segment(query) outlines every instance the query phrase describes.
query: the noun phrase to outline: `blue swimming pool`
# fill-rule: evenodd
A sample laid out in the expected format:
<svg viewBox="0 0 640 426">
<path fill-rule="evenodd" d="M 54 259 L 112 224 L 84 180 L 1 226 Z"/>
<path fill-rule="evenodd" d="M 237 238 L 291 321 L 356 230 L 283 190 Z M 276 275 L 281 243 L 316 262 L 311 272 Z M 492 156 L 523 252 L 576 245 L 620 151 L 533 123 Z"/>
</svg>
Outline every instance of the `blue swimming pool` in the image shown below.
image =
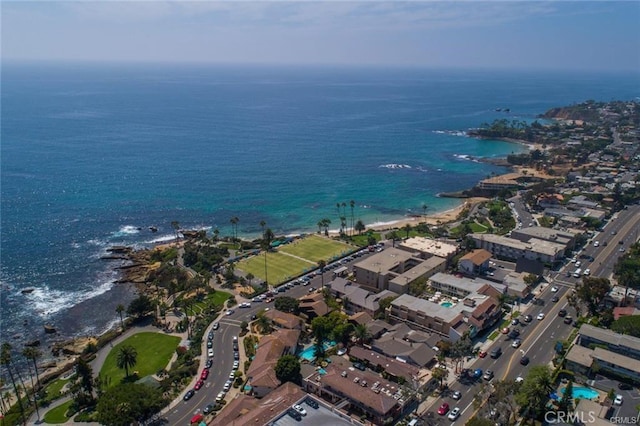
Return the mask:
<svg viewBox="0 0 640 426">
<path fill-rule="evenodd" d="M 310 362 L 314 361 L 316 357 L 315 356 L 315 350 L 314 346 L 310 346 L 299 353 L 299 357 Z M 327 350 L 333 347 L 337 344 L 334 340 L 329 342 L 325 341 L 323 345 L 325 350 Z"/>
<path fill-rule="evenodd" d="M 573 388 L 572 394 L 573 398 L 581 399 L 585 399 L 592 400 L 599 397 L 599 393 L 591 388 L 577 386 Z M 566 387 L 561 389 L 561 393 L 564 394 L 566 390 Z"/>
<path fill-rule="evenodd" d="M 453 304 L 452 302 L 443 302 L 439 304 L 442 306 L 448 308 L 454 305 Z"/>
</svg>

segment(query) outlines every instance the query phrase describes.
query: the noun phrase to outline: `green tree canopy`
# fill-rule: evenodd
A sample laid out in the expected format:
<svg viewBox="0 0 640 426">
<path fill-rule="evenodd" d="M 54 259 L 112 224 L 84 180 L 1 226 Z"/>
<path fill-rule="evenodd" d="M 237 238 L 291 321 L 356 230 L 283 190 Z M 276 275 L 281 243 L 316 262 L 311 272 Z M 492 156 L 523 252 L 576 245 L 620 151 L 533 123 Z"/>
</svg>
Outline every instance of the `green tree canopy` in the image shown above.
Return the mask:
<svg viewBox="0 0 640 426">
<path fill-rule="evenodd" d="M 127 309 L 127 314 L 131 316 L 140 317 L 146 315 L 154 309 L 154 305 L 152 301 L 147 295 L 141 295 L 135 299 L 131 301 Z"/>
<path fill-rule="evenodd" d="M 297 299 L 287 296 L 282 296 L 276 298 L 274 302 L 274 306 L 277 310 L 288 313 L 297 314 L 299 306 L 299 302 Z"/>
<path fill-rule="evenodd" d="M 138 423 L 142 423 L 150 419 L 159 412 L 168 402 L 164 400 L 160 390 L 146 385 L 131 383 L 123 383 L 107 390 L 98 402 L 96 409 L 97 413 L 97 419 L 100 424 L 107 426 L 126 426 Z"/>
<path fill-rule="evenodd" d="M 585 303 L 590 314 L 595 316 L 598 311 L 600 303 L 603 301 L 605 296 L 610 292 L 611 288 L 610 282 L 607 278 L 589 277 L 584 276 L 582 283 L 576 286 L 576 296 L 584 303 Z"/>
<path fill-rule="evenodd" d="M 611 324 L 611 329 L 617 333 L 629 335 L 640 338 L 640 315 L 631 315 L 629 316 L 623 316 L 616 320 Z"/>
<path fill-rule="evenodd" d="M 125 369 L 125 374 L 128 378 L 129 374 L 129 368 L 134 367 L 137 363 L 137 352 L 134 347 L 129 345 L 121 346 L 117 355 L 116 364 L 118 368 Z"/>
<path fill-rule="evenodd" d="M 529 371 L 516 396 L 516 402 L 528 413 L 528 417 L 534 419 L 541 419 L 548 403 L 550 394 L 554 388 L 550 370 L 548 366 L 543 365 L 533 366 Z"/>
<path fill-rule="evenodd" d="M 277 378 L 282 382 L 291 382 L 299 384 L 300 383 L 301 375 L 300 374 L 301 368 L 299 359 L 293 355 L 283 355 L 278 361 L 276 365 L 274 370 Z"/>
</svg>

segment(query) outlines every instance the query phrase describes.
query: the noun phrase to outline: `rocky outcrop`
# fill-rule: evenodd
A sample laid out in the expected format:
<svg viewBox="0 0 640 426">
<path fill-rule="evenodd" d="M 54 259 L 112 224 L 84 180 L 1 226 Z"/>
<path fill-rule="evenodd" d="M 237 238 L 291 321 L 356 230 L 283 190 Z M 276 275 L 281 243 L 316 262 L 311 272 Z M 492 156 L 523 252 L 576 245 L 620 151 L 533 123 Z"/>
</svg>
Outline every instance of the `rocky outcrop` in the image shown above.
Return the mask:
<svg viewBox="0 0 640 426">
<path fill-rule="evenodd" d="M 44 329 L 45 333 L 49 334 L 53 334 L 57 332 L 57 331 L 54 326 L 49 324 L 45 324 L 44 327 Z"/>
</svg>

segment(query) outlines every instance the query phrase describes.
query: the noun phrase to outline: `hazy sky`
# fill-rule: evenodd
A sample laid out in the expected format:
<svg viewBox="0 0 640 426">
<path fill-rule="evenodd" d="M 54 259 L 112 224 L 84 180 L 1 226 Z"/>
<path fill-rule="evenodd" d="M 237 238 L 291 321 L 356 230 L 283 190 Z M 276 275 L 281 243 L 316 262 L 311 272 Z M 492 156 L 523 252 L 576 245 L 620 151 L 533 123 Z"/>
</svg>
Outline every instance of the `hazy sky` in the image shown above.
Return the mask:
<svg viewBox="0 0 640 426">
<path fill-rule="evenodd" d="M 469 67 L 610 70 L 640 70 L 640 1 L 611 2 L 571 1 L 552 2 L 524 1 L 457 2 L 415 1 L 410 2 L 382 1 L 349 2 L 341 1 L 237 1 L 231 2 L 93 1 L 73 2 L 51 1 L 1 1 L 2 24 L 2 60 L 67 60 L 260 63 L 416 65 L 430 67 Z"/>
</svg>

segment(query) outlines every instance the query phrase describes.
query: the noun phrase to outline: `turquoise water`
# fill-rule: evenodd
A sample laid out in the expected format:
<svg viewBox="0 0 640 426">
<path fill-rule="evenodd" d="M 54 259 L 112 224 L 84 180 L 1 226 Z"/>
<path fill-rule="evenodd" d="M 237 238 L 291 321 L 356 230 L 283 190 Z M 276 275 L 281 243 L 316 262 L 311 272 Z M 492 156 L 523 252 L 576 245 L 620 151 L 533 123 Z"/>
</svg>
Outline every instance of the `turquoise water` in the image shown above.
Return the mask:
<svg viewBox="0 0 640 426">
<path fill-rule="evenodd" d="M 325 369 L 321 368 L 318 370 L 319 374 L 324 375 L 328 374 L 327 373 L 327 371 Z"/>
<path fill-rule="evenodd" d="M 316 357 L 315 356 L 315 350 L 314 346 L 310 346 L 299 353 L 299 357 L 310 362 L 314 361 Z M 333 347 L 337 344 L 334 340 L 329 342 L 324 342 L 323 346 L 324 346 L 325 351 Z"/>
<path fill-rule="evenodd" d="M 572 394 L 573 398 L 582 399 L 587 399 L 591 400 L 599 397 L 599 393 L 591 388 L 583 387 L 573 387 Z M 566 390 L 566 387 L 561 389 L 561 392 L 564 394 Z"/>
<path fill-rule="evenodd" d="M 506 71 L 299 67 L 43 64 L 2 64 L 1 193 L 0 305 L 2 310 L 1 340 L 21 345 L 12 335 L 45 339 L 41 323 L 53 322 L 61 336 L 99 333 L 118 320 L 114 310 L 118 303 L 128 304 L 126 286 L 115 285 L 119 263 L 100 260 L 107 247 L 122 244 L 143 247 L 173 238 L 172 220 L 185 228 L 218 229 L 222 237 L 231 235 L 230 217 L 237 216 L 240 237 L 260 236 L 262 219 L 277 235 L 316 231 L 318 220 L 328 217 L 334 230 L 343 215 L 351 219 L 350 199 L 355 201 L 353 217 L 367 224 L 390 221 L 421 212 L 426 202 L 429 214 L 457 206 L 461 201 L 439 197 L 439 193 L 467 189 L 488 175 L 506 170 L 474 159 L 500 157 L 525 149 L 517 144 L 468 138 L 463 132 L 496 119 L 531 120 L 548 109 L 586 100 L 632 99 L 640 95 L 637 73 L 626 75 Z M 346 202 L 346 211 L 337 212 L 336 203 Z M 495 111 L 509 106 L 511 113 Z M 34 288 L 27 296 L 20 289 Z"/>
<path fill-rule="evenodd" d="M 452 304 L 454 303 L 448 302 L 442 302 L 440 305 L 444 307 L 448 308 L 454 305 Z"/>
</svg>

